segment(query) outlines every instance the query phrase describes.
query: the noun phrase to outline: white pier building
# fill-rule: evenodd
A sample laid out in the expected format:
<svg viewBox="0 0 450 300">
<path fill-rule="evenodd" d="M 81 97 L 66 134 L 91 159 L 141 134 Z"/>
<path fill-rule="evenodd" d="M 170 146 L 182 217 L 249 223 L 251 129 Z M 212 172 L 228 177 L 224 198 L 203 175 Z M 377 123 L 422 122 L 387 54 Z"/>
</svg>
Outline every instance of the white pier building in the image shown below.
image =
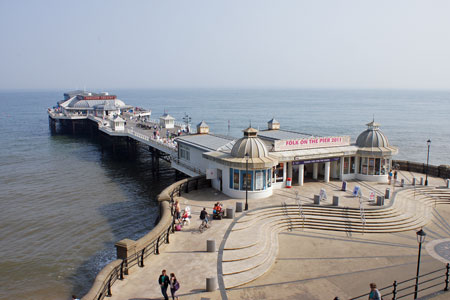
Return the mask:
<svg viewBox="0 0 450 300">
<path fill-rule="evenodd" d="M 367 124 L 368 128 L 359 135 L 355 143 L 351 143 L 350 136 L 315 137 L 292 131 L 282 130 L 279 123 L 275 120 L 270 120 L 268 124 L 268 129 L 259 132 L 255 129 L 250 127 L 244 130 L 244 136 L 237 140 L 232 140 L 228 137 L 210 134 L 204 121 L 199 124 L 197 131 L 202 133 L 180 137 L 176 139 L 178 146 L 178 156 L 171 166 L 192 176 L 183 166 L 191 166 L 198 170 L 196 174 L 205 173 L 211 178 L 213 187 L 234 198 L 245 198 L 246 182 L 248 182 L 249 198 L 263 198 L 271 195 L 274 188 L 282 188 L 291 184 L 302 186 L 306 180 L 322 180 L 327 183 L 332 179 L 344 181 L 354 179 L 382 182 L 388 182 L 388 173 L 392 166 L 392 156 L 398 153 L 398 149 L 390 145 L 387 138 L 379 129 L 379 124 L 372 122 Z"/>
</svg>

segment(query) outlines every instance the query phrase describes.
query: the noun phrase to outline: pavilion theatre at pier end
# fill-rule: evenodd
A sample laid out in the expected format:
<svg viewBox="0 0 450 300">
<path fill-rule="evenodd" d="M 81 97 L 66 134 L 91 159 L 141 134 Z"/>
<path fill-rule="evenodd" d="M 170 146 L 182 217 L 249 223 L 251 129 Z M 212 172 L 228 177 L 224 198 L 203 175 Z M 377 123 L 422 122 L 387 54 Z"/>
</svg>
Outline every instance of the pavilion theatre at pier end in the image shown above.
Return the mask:
<svg viewBox="0 0 450 300">
<path fill-rule="evenodd" d="M 250 127 L 244 130 L 244 136 L 237 140 L 231 140 L 227 137 L 211 134 L 205 123 L 201 123 L 202 128 L 197 129 L 198 134 L 184 137 L 177 139 L 179 152 L 179 164 L 192 167 L 211 178 L 213 187 L 234 198 L 245 198 L 246 185 L 248 181 L 248 198 L 263 198 L 271 195 L 274 188 L 282 188 L 289 184 L 302 186 L 306 181 L 320 181 L 360 179 L 368 181 L 387 182 L 388 173 L 391 167 L 393 155 L 397 154 L 398 148 L 389 145 L 388 139 L 379 129 L 379 125 L 373 121 L 367 124 L 368 128 L 359 135 L 355 143 L 351 143 L 350 136 L 340 136 L 318 137 L 292 131 L 280 129 L 280 123 L 273 119 L 268 122 L 268 130 L 258 131 Z M 190 155 L 191 151 L 197 155 Z"/>
</svg>

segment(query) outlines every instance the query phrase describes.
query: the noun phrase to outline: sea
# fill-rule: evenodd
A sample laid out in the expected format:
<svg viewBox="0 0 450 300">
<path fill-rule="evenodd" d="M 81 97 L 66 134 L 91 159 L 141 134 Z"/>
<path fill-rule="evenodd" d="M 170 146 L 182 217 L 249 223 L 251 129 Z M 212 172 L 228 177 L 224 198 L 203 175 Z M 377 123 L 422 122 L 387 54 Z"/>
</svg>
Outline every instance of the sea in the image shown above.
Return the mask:
<svg viewBox="0 0 450 300">
<path fill-rule="evenodd" d="M 158 216 L 156 195 L 175 180 L 175 173 L 166 162 L 161 161 L 159 173 L 152 171 L 150 154 L 142 148 L 137 157 L 115 156 L 106 151 L 102 154 L 100 144 L 94 137 L 49 132 L 47 109 L 63 98 L 64 90 L 2 90 L 0 94 L 0 230 L 0 299 L 31 299 L 36 300 L 69 299 L 72 294 L 83 295 L 89 290 L 96 275 L 107 263 L 115 259 L 114 243 L 125 238 L 137 239 L 152 229 Z M 203 120 L 209 125 L 212 132 L 240 138 L 243 130 L 250 125 L 260 130 L 267 129 L 267 121 L 275 117 L 281 124 L 281 128 L 321 136 L 350 135 L 352 142 L 366 128 L 366 124 L 375 119 L 391 144 L 399 147 L 399 154 L 394 158 L 425 163 L 427 158 L 427 140 L 431 140 L 430 165 L 450 164 L 450 91 L 394 90 L 273 89 L 124 89 L 109 91 L 128 104 L 152 110 L 152 118 L 156 119 L 166 111 L 180 122 L 187 116 L 193 126 Z"/>
</svg>

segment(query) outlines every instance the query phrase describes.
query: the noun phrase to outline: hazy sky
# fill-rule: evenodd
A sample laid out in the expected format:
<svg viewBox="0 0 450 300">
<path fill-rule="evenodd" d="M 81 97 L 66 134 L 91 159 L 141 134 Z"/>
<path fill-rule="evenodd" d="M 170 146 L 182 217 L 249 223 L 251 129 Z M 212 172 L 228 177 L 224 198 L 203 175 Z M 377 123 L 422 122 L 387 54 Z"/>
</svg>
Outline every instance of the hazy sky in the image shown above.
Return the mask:
<svg viewBox="0 0 450 300">
<path fill-rule="evenodd" d="M 330 0 L 222 1 L 165 0 L 155 1 L 46 1 L 0 0 L 0 89 L 19 88 L 80 88 L 85 86 L 89 89 L 128 88 L 204 87 L 379 88 L 427 88 L 450 89 L 450 1 L 415 0 L 363 1 Z"/>
</svg>

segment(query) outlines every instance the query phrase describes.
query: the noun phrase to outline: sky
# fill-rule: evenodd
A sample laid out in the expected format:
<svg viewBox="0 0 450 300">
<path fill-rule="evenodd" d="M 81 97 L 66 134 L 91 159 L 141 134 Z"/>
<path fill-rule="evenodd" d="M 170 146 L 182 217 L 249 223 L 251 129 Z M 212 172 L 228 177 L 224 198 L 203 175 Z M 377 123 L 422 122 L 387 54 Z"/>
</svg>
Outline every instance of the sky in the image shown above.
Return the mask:
<svg viewBox="0 0 450 300">
<path fill-rule="evenodd" d="M 446 0 L 380 0 L 374 1 L 354 0 L 284 0 L 268 1 L 198 0 L 122 1 L 0 0 L 0 89 L 67 89 L 84 88 L 92 89 L 123 88 L 363 88 L 412 89 L 450 89 L 450 1 Z"/>
</svg>

